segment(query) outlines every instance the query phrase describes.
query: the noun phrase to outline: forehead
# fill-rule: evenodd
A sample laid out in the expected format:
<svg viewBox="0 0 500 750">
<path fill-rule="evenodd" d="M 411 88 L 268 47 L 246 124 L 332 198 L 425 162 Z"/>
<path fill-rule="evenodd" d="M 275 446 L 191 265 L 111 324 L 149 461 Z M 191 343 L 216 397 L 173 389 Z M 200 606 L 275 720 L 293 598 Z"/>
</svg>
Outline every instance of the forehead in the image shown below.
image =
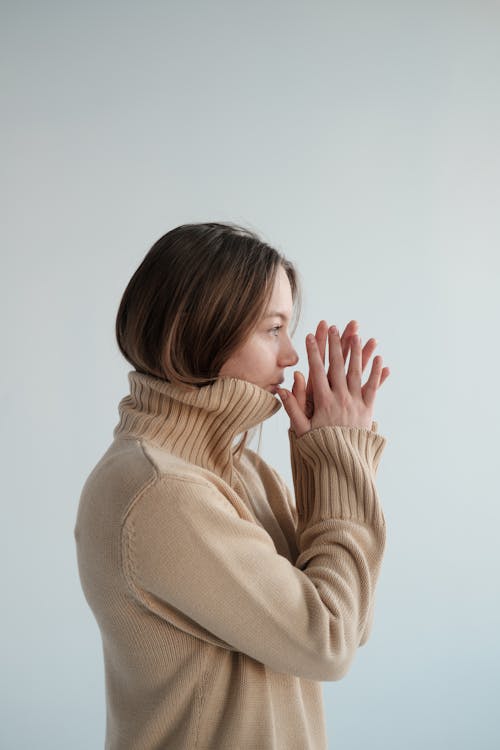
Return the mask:
<svg viewBox="0 0 500 750">
<path fill-rule="evenodd" d="M 293 306 L 293 301 L 290 283 L 284 267 L 280 266 L 277 272 L 273 289 L 268 306 L 265 313 L 265 317 L 279 317 L 288 320 Z"/>
<path fill-rule="evenodd" d="M 276 273 L 271 300 L 274 298 L 282 298 L 286 297 L 291 299 L 291 288 L 287 273 L 284 268 L 280 265 Z"/>
</svg>

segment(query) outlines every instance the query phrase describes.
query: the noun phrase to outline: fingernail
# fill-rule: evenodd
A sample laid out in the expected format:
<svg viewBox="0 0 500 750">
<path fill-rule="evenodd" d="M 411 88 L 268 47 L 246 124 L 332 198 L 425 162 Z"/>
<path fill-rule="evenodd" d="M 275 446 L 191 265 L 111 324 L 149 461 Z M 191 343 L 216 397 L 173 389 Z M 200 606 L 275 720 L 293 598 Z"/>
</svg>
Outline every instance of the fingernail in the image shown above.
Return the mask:
<svg viewBox="0 0 500 750">
<path fill-rule="evenodd" d="M 307 336 L 307 340 L 308 342 L 312 342 L 314 340 L 314 336 L 312 334 L 308 334 Z"/>
</svg>

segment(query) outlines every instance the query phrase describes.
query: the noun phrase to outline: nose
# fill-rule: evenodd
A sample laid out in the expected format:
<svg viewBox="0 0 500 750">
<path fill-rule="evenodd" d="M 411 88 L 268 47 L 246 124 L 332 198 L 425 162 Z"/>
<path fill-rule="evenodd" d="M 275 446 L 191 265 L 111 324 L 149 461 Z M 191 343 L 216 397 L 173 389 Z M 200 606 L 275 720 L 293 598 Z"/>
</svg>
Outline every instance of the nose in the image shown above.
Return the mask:
<svg viewBox="0 0 500 750">
<path fill-rule="evenodd" d="M 296 365 L 299 361 L 299 357 L 297 352 L 294 348 L 290 339 L 288 338 L 287 344 L 282 351 L 280 359 L 280 366 L 284 367 L 288 367 Z"/>
</svg>

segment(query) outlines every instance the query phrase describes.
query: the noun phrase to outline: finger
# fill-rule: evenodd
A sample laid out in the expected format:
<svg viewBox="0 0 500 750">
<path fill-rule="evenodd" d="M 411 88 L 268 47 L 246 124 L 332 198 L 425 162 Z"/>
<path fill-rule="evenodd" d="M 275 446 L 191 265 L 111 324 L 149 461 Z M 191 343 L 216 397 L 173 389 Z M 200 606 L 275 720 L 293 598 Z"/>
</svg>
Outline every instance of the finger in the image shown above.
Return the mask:
<svg viewBox="0 0 500 750">
<path fill-rule="evenodd" d="M 363 372 L 370 358 L 378 345 L 378 341 L 374 338 L 370 338 L 365 344 L 362 348 L 362 363 L 361 367 Z"/>
<path fill-rule="evenodd" d="M 308 416 L 307 404 L 306 395 L 306 383 L 304 375 L 299 371 L 294 371 L 294 383 L 292 388 L 292 392 L 295 398 L 300 409 Z"/>
<path fill-rule="evenodd" d="M 381 376 L 383 367 L 383 358 L 380 356 L 376 356 L 373 361 L 371 372 L 369 377 L 362 389 L 362 393 L 363 399 L 366 405 L 371 407 L 374 403 L 377 389 L 381 380 Z"/>
<path fill-rule="evenodd" d="M 281 399 L 284 408 L 290 418 L 290 426 L 295 432 L 297 437 L 310 430 L 311 424 L 300 408 L 294 395 L 286 389 L 278 388 L 277 392 Z"/>
<path fill-rule="evenodd" d="M 345 374 L 345 363 L 338 331 L 335 326 L 331 326 L 329 330 L 329 362 L 328 379 L 331 389 L 335 389 L 340 392 L 347 391 L 347 384 Z"/>
<path fill-rule="evenodd" d="M 318 325 L 316 331 L 316 339 L 318 343 L 319 352 L 322 359 L 324 369 L 326 345 L 328 334 L 328 324 L 326 320 L 321 320 Z M 306 390 L 306 399 L 311 410 L 313 407 L 313 387 L 310 370 Z M 311 412 L 308 416 L 312 416 L 312 409 Z"/>
<path fill-rule="evenodd" d="M 379 388 L 385 380 L 389 377 L 390 373 L 390 371 L 388 367 L 384 368 L 383 368 L 379 383 Z"/>
<path fill-rule="evenodd" d="M 356 334 L 359 327 L 358 321 L 351 320 L 347 325 L 340 339 L 341 342 L 342 354 L 345 364 L 351 346 L 351 342 L 352 336 Z M 333 384 L 333 373 L 330 364 L 327 375 L 328 380 L 331 385 Z"/>
<path fill-rule="evenodd" d="M 377 346 L 378 342 L 375 338 L 370 338 L 365 344 L 362 349 L 361 371 L 364 371 L 369 360 Z M 352 335 L 350 335 L 348 340 L 343 343 L 343 352 L 344 360 L 347 361 L 347 355 L 352 345 Z"/>
<path fill-rule="evenodd" d="M 389 376 L 390 375 L 390 371 L 388 367 L 384 367 L 382 370 L 379 380 L 377 388 L 377 391 Z M 363 386 L 361 390 L 362 392 L 363 399 L 365 399 L 365 386 Z"/>
<path fill-rule="evenodd" d="M 318 345 L 315 336 L 311 334 L 306 337 L 306 347 L 309 360 L 310 376 L 312 383 L 312 395 L 316 406 L 320 400 L 328 399 L 330 393 L 330 388 L 324 367 L 324 363 L 321 358 Z"/>
<path fill-rule="evenodd" d="M 351 337 L 352 344 L 350 352 L 350 359 L 346 379 L 349 391 L 353 395 L 361 395 L 361 377 L 362 373 L 361 366 L 362 351 L 361 340 L 359 336 L 355 335 Z"/>
<path fill-rule="evenodd" d="M 328 322 L 325 320 L 321 320 L 317 327 L 316 334 L 316 338 L 318 345 L 319 351 L 324 366 L 325 363 L 325 358 L 326 348 L 328 336 Z"/>
<path fill-rule="evenodd" d="M 359 325 L 356 320 L 351 320 L 347 325 L 341 337 L 341 343 L 344 360 L 346 363 L 348 353 L 350 349 L 351 343 L 351 337 L 358 333 Z"/>
</svg>

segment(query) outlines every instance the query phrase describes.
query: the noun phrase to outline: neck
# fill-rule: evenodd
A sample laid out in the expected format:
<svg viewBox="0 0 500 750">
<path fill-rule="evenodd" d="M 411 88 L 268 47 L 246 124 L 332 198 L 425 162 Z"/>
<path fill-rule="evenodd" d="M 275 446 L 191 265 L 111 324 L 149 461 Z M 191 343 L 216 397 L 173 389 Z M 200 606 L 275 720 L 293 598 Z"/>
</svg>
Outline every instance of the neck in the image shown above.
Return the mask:
<svg viewBox="0 0 500 750">
<path fill-rule="evenodd" d="M 120 420 L 114 431 L 114 436 L 134 437 L 148 441 L 190 462 L 212 471 L 232 485 L 234 454 L 231 444 L 237 435 L 257 425 L 271 416 L 281 408 L 281 404 L 273 394 L 257 385 L 238 378 L 223 376 L 205 387 L 180 387 L 165 380 L 131 370 L 128 374 L 130 394 L 121 400 L 118 407 Z"/>
</svg>

